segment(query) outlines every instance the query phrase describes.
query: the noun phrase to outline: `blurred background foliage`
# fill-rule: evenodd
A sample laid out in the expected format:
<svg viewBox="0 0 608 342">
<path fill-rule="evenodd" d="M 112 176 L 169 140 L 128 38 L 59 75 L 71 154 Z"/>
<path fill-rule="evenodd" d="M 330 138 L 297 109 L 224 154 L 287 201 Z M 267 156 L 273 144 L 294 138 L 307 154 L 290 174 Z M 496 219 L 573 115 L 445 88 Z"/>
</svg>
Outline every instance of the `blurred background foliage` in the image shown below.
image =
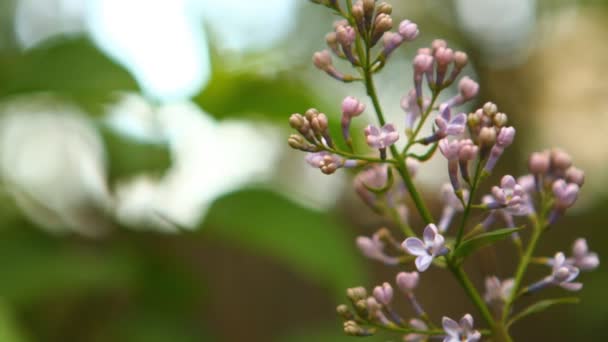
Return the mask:
<svg viewBox="0 0 608 342">
<path fill-rule="evenodd" d="M 146 2 L 110 0 L 5 0 L 0 3 L 0 174 L 3 186 L 0 219 L 0 341 L 348 341 L 334 312 L 347 286 L 376 284 L 398 273 L 362 259 L 354 247 L 354 236 L 370 233 L 385 223 L 357 201 L 345 173 L 328 178 L 306 167 L 300 154 L 286 149 L 288 114 L 315 106 L 329 114 L 336 133 L 340 100 L 346 94 L 365 96 L 359 85 L 338 86 L 310 66 L 311 52 L 323 47 L 323 37 L 333 18 L 321 8 L 303 0 L 241 1 L 190 0 Z M 601 256 L 608 245 L 606 222 L 608 158 L 604 136 L 608 121 L 608 45 L 608 7 L 604 1 L 495 0 L 394 1 L 395 17 L 415 20 L 423 32 L 418 41 L 396 56 L 380 77 L 382 98 L 396 123 L 402 120 L 398 102 L 410 85 L 409 59 L 417 48 L 440 36 L 472 55 L 471 71 L 482 84 L 480 103 L 492 98 L 518 128 L 518 139 L 500 169 L 524 173 L 526 153 L 558 144 L 570 151 L 588 176 L 581 204 L 553 230 L 538 252 L 544 254 L 567 249 L 574 238 L 583 235 Z M 514 329 L 516 340 L 606 341 L 608 270 L 602 265 L 599 271 L 585 277 L 581 303 L 532 318 Z M 445 273 L 430 271 L 420 295 L 430 314 L 459 316 L 471 308 L 457 286 Z M 469 266 L 479 286 L 484 273 L 508 274 L 513 266 L 507 257 L 492 261 L 474 259 Z M 436 188 L 445 178 L 435 159 L 418 180 L 435 210 Z M 545 269 L 533 269 L 530 278 L 540 276 Z M 368 340 L 398 340 L 381 335 Z"/>
</svg>

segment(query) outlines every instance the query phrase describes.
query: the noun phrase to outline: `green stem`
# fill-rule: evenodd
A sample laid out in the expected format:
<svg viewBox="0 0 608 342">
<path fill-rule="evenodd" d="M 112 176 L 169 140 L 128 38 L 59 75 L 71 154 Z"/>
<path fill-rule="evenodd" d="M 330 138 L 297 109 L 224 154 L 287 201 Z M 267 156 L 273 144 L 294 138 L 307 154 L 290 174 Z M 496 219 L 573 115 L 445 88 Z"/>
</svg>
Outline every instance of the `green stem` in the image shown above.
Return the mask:
<svg viewBox="0 0 608 342">
<path fill-rule="evenodd" d="M 429 211 L 426 207 L 412 180 L 405 163 L 396 147 L 393 144 L 390 149 L 393 157 L 397 162 L 397 170 L 402 178 L 407 189 L 411 196 L 413 201 L 423 220 L 427 224 L 434 222 L 433 218 Z M 385 120 L 382 113 L 371 74 L 366 70 L 366 86 L 368 90 L 368 94 L 371 99 L 381 125 L 385 125 Z"/>
<path fill-rule="evenodd" d="M 393 157 L 396 161 L 396 167 L 413 201 L 425 224 L 429 224 L 434 222 L 433 218 L 428 209 L 427 209 L 410 176 L 405 163 L 399 152 L 395 146 L 391 145 L 390 150 Z M 369 48 L 367 48 L 365 57 L 366 63 L 364 69 L 365 86 L 366 86 L 367 93 L 371 100 L 380 124 L 382 127 L 386 123 L 378 97 L 369 64 Z"/>
<path fill-rule="evenodd" d="M 433 92 L 430 104 L 421 116 L 418 124 L 409 138 L 409 140 L 403 151 L 403 155 L 406 155 L 410 148 L 417 142 L 416 139 L 426 120 L 432 111 L 434 104 L 439 96 L 439 92 Z"/>
<path fill-rule="evenodd" d="M 474 304 L 480 312 L 483 318 L 492 330 L 494 329 L 495 323 L 492 315 L 490 311 L 482 298 L 464 271 L 461 266 L 457 266 L 452 260 L 447 259 L 448 267 L 463 288 Z"/>
<path fill-rule="evenodd" d="M 323 146 L 323 149 L 334 154 L 342 156 L 350 159 L 361 160 L 376 163 L 383 163 L 398 164 L 397 160 L 391 159 L 384 159 L 372 157 L 365 156 L 339 150 L 335 149 L 325 146 Z"/>
<path fill-rule="evenodd" d="M 471 186 L 467 203 L 464 209 L 464 211 L 460 226 L 457 232 L 457 236 L 454 247 L 455 251 L 459 246 L 462 241 L 463 236 L 466 223 L 468 220 L 471 210 L 475 193 L 478 187 L 481 173 L 481 165 L 482 167 L 481 159 L 478 159 L 475 169 L 475 173 L 472 185 Z"/>
<path fill-rule="evenodd" d="M 503 309 L 502 318 L 503 325 L 506 322 L 513 304 L 518 294 L 523 278 L 532 259 L 533 254 L 535 250 L 543 230 L 543 215 L 539 215 L 536 219 L 531 238 L 521 259 L 515 274 L 512 292 Z"/>
</svg>

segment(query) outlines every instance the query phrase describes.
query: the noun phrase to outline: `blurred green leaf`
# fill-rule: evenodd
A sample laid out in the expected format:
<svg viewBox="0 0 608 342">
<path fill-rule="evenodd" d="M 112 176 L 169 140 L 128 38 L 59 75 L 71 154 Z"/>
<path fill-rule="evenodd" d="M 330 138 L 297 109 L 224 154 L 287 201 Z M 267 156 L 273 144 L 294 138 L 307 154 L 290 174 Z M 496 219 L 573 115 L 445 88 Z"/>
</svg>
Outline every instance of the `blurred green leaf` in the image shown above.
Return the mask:
<svg viewBox="0 0 608 342">
<path fill-rule="evenodd" d="M 18 326 L 10 306 L 6 303 L 4 301 L 0 301 L 0 341 L 5 342 L 25 342 L 26 339 L 21 331 Z"/>
<path fill-rule="evenodd" d="M 90 113 L 99 114 L 103 112 L 103 107 L 115 92 L 129 90 L 134 91 L 139 89 L 136 83 L 129 73 L 100 52 L 91 42 L 84 38 L 68 39 L 63 38 L 53 40 L 22 53 L 0 54 L 0 98 L 11 95 L 44 91 L 52 91 L 73 100 Z"/>
<path fill-rule="evenodd" d="M 109 157 L 110 177 L 111 181 L 145 173 L 160 174 L 166 171 L 169 167 L 171 163 L 170 153 L 167 145 L 143 142 L 120 134 L 105 126 L 101 126 L 100 131 L 105 143 L 107 153 Z"/>
<path fill-rule="evenodd" d="M 522 229 L 520 228 L 502 228 L 504 229 L 499 229 L 477 235 L 470 239 L 463 242 L 454 252 L 454 257 L 463 258 L 469 255 L 475 251 L 481 248 L 508 237 L 513 233 Z"/>
<path fill-rule="evenodd" d="M 261 75 L 244 73 L 230 73 L 218 71 L 214 73 L 213 78 L 203 92 L 194 99 L 204 110 L 219 118 L 251 116 L 260 116 L 266 119 L 272 119 L 286 123 L 291 113 L 305 110 L 313 106 L 319 106 L 317 98 L 309 87 L 300 80 L 289 78 L 284 75 L 277 77 L 265 77 Z"/>
<path fill-rule="evenodd" d="M 163 314 L 159 312 L 154 313 L 141 311 L 133 315 L 127 316 L 115 321 L 115 325 L 107 331 L 103 332 L 101 337 L 96 338 L 95 341 L 104 342 L 108 341 L 127 342 L 199 342 L 203 341 L 208 342 L 215 340 L 208 337 L 203 337 L 201 332 L 193 330 L 189 323 L 179 316 L 172 313 L 167 313 Z"/>
<path fill-rule="evenodd" d="M 579 299 L 575 297 L 568 297 L 566 298 L 560 298 L 554 299 L 542 300 L 529 306 L 516 315 L 508 322 L 507 327 L 510 326 L 517 321 L 527 316 L 534 314 L 539 313 L 555 305 L 564 304 L 575 304 L 579 303 Z"/>
<path fill-rule="evenodd" d="M 275 193 L 261 190 L 245 190 L 225 196 L 216 201 L 209 212 L 202 232 L 235 242 L 242 246 L 274 257 L 292 267 L 320 285 L 332 289 L 336 295 L 342 296 L 345 288 L 361 283 L 364 279 L 363 268 L 352 237 L 347 233 L 347 229 L 336 222 L 325 213 L 316 212 L 299 206 Z"/>
<path fill-rule="evenodd" d="M 129 258 L 116 252 L 99 254 L 90 249 L 80 248 L 76 245 L 69 244 L 62 240 L 50 239 L 42 233 L 24 228 L 21 232 L 3 232 L 3 237 L 0 241 L 0 270 L 2 270 L 2 280 L 0 284 L 0 292 L 6 300 L 12 303 L 27 303 L 64 294 L 81 293 L 95 289 L 107 289 L 124 287 L 131 283 L 135 272 L 134 267 Z"/>
</svg>

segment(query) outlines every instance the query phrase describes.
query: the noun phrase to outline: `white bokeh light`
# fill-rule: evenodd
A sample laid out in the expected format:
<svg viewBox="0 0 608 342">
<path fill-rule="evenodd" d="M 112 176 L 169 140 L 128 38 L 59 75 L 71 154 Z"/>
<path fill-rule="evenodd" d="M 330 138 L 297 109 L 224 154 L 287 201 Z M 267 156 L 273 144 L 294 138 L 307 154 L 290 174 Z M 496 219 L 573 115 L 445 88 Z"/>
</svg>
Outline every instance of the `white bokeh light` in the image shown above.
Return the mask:
<svg viewBox="0 0 608 342">
<path fill-rule="evenodd" d="M 151 98 L 163 101 L 180 100 L 194 96 L 210 78 L 209 55 L 200 15 L 190 9 L 186 0 L 157 0 L 153 1 L 117 0 L 89 0 L 87 8 L 87 22 L 91 35 L 100 48 L 130 70 L 142 88 L 143 92 Z"/>
</svg>

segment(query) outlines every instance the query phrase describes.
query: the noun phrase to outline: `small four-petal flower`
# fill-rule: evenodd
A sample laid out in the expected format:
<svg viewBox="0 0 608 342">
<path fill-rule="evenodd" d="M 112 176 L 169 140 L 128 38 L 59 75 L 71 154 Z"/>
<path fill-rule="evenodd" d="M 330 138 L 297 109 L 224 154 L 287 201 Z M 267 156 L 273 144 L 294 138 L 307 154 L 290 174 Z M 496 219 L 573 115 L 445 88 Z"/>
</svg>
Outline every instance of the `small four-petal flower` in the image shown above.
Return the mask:
<svg viewBox="0 0 608 342">
<path fill-rule="evenodd" d="M 439 233 L 435 224 L 428 224 L 424 230 L 423 235 L 423 241 L 415 237 L 406 238 L 402 245 L 409 253 L 417 257 L 415 263 L 418 271 L 423 272 L 430 266 L 434 258 L 438 256 L 445 255 L 448 251 L 444 244 L 446 239 Z"/>
</svg>

